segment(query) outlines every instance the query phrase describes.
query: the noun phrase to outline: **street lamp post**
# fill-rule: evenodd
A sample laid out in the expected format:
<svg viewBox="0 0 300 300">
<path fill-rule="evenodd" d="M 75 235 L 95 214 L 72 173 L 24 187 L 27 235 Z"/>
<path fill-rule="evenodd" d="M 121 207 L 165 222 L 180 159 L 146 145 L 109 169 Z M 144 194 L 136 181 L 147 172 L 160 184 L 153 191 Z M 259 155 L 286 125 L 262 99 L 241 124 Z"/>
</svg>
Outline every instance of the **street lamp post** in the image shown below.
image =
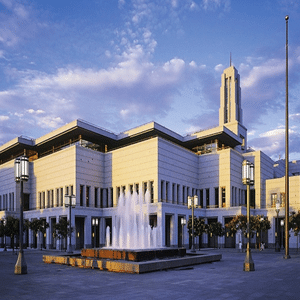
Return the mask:
<svg viewBox="0 0 300 300">
<path fill-rule="evenodd" d="M 69 207 L 69 242 L 68 249 L 67 253 L 73 253 L 72 248 L 72 240 L 71 242 L 72 234 L 71 213 L 71 209 L 76 207 L 76 196 L 74 194 L 70 195 L 66 194 L 65 197 L 65 207 Z"/>
<path fill-rule="evenodd" d="M 198 196 L 196 195 L 192 196 L 194 197 L 188 196 L 188 208 L 191 209 L 192 209 L 192 245 L 191 252 L 196 252 L 194 245 L 194 208 L 197 208 L 198 204 Z"/>
<path fill-rule="evenodd" d="M 23 184 L 24 181 L 28 181 L 29 177 L 29 161 L 27 157 L 26 156 L 22 156 L 22 157 L 15 159 L 14 168 L 15 177 L 15 181 L 20 184 L 20 208 L 19 231 L 19 252 L 17 261 L 15 265 L 15 268 L 14 273 L 17 274 L 27 274 L 27 266 L 24 255 L 23 250 L 23 205 L 24 201 Z"/>
<path fill-rule="evenodd" d="M 245 271 L 253 271 L 255 270 L 254 265 L 254 263 L 252 259 L 250 247 L 250 185 L 254 185 L 254 164 L 246 160 L 244 160 L 242 166 L 242 180 L 243 184 L 247 185 L 247 244 L 246 257 L 244 262 L 243 269 Z"/>
<path fill-rule="evenodd" d="M 278 198 L 276 202 L 276 207 L 275 211 L 277 215 L 276 222 L 276 237 L 275 252 L 280 252 L 279 239 L 278 240 L 279 235 L 278 237 L 279 229 L 279 216 L 280 206 L 280 202 Z"/>
<path fill-rule="evenodd" d="M 281 233 L 281 238 L 280 242 L 281 246 L 280 247 L 282 246 L 283 249 L 284 247 L 283 230 L 284 224 L 285 223 L 283 219 L 279 221 L 281 222 L 280 223 L 281 227 L 280 225 L 281 229 L 280 231 Z"/>
<path fill-rule="evenodd" d="M 186 224 L 186 220 L 183 216 L 181 219 L 182 231 L 182 247 L 184 247 L 184 227 Z"/>
<path fill-rule="evenodd" d="M 286 123 L 285 130 L 285 254 L 284 258 L 288 259 L 290 258 L 289 251 L 289 225 L 288 227 L 289 221 L 289 119 L 288 98 L 288 24 L 289 16 L 287 15 L 285 16 L 286 24 L 286 78 L 286 101 L 285 122 Z"/>
<path fill-rule="evenodd" d="M 6 240 L 6 236 L 4 232 L 4 247 L 3 251 L 7 251 Z M 5 229 L 6 227 L 6 219 L 3 219 L 3 223 Z"/>
</svg>

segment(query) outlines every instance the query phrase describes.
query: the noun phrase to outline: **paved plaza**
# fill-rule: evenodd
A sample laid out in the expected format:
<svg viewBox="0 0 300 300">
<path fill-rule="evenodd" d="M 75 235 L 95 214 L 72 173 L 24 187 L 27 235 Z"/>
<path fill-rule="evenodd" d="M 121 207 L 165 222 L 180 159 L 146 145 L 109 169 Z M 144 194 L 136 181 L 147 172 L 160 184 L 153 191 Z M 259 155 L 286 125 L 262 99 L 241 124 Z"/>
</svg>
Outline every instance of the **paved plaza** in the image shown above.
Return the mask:
<svg viewBox="0 0 300 300">
<path fill-rule="evenodd" d="M 284 252 L 276 253 L 272 248 L 261 252 L 253 250 L 252 255 L 255 266 L 255 272 L 243 272 L 243 263 L 246 253 L 239 253 L 236 249 L 200 250 L 207 252 L 223 254 L 222 261 L 189 267 L 143 274 L 123 274 L 51 264 L 42 263 L 42 254 L 59 254 L 60 252 L 53 251 L 25 250 L 25 256 L 29 274 L 23 275 L 14 275 L 14 266 L 18 257 L 10 251 L 4 253 L 0 248 L 0 299 L 130 299 L 261 299 L 300 299 L 300 254 L 294 251 L 290 251 L 291 259 L 283 259 Z"/>
</svg>

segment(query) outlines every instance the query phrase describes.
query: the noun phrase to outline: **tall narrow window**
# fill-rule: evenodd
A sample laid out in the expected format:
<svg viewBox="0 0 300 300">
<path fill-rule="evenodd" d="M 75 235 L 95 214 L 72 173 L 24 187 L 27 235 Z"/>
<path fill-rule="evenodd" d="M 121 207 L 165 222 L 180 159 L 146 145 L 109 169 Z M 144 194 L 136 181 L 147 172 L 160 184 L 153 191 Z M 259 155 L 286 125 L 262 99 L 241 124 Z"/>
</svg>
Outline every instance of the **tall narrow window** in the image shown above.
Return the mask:
<svg viewBox="0 0 300 300">
<path fill-rule="evenodd" d="M 285 207 L 285 192 L 281 192 L 283 193 L 280 193 L 280 199 L 281 207 Z"/>
<path fill-rule="evenodd" d="M 86 186 L 86 207 L 89 207 L 90 201 L 90 186 Z"/>
<path fill-rule="evenodd" d="M 209 189 L 206 189 L 206 207 L 209 207 L 209 197 L 210 199 Z"/>
<path fill-rule="evenodd" d="M 60 191 L 60 206 L 63 206 L 65 204 L 63 203 L 64 199 L 63 189 L 61 186 Z"/>
<path fill-rule="evenodd" d="M 186 197 L 186 186 L 183 186 L 182 193 L 182 203 L 185 204 L 187 199 L 185 199 Z"/>
<path fill-rule="evenodd" d="M 222 203 L 222 207 L 226 207 L 226 191 L 225 187 L 222 187 L 221 190 Z"/>
<path fill-rule="evenodd" d="M 152 181 L 150 181 L 150 198 L 152 204 L 154 201 L 154 182 Z"/>
<path fill-rule="evenodd" d="M 219 189 L 217 186 L 215 189 L 215 207 L 219 207 Z"/>
<path fill-rule="evenodd" d="M 169 198 L 169 186 L 170 184 L 167 180 L 166 185 L 166 202 L 168 202 Z"/>
<path fill-rule="evenodd" d="M 80 206 L 83 206 L 83 199 L 84 195 L 83 194 L 83 190 L 84 186 L 82 185 L 80 185 Z"/>
<path fill-rule="evenodd" d="M 108 206 L 113 207 L 113 187 L 110 187 L 110 206 L 108 203 L 108 194 L 107 197 L 107 208 Z"/>
<path fill-rule="evenodd" d="M 271 204 L 272 208 L 275 208 L 276 206 L 277 197 L 277 193 L 272 193 L 271 196 Z"/>
<path fill-rule="evenodd" d="M 200 208 L 203 208 L 203 189 L 200 189 Z"/>
<path fill-rule="evenodd" d="M 94 207 L 98 207 L 98 189 L 99 188 L 95 187 L 94 192 Z"/>
</svg>

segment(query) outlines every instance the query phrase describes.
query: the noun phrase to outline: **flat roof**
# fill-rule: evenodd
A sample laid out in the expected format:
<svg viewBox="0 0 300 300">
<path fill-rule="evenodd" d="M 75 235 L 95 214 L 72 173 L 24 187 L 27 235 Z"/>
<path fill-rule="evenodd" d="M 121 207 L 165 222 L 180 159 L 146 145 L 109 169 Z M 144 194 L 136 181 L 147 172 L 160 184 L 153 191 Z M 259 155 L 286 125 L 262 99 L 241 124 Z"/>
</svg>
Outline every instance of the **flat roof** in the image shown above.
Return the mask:
<svg viewBox="0 0 300 300">
<path fill-rule="evenodd" d="M 54 148 L 67 143 L 81 139 L 100 145 L 105 146 L 106 150 L 109 151 L 153 137 L 161 137 L 177 144 L 191 150 L 195 147 L 203 144 L 207 144 L 217 139 L 221 143 L 233 148 L 242 143 L 242 139 L 224 126 L 220 126 L 206 130 L 201 131 L 184 137 L 155 122 L 151 122 L 123 132 L 117 135 L 109 131 L 85 121 L 77 119 L 35 140 L 22 137 L 18 137 L 8 142 L 0 147 L 0 163 L 6 161 L 23 154 L 24 150 L 29 150 L 38 153 L 44 153 Z"/>
</svg>

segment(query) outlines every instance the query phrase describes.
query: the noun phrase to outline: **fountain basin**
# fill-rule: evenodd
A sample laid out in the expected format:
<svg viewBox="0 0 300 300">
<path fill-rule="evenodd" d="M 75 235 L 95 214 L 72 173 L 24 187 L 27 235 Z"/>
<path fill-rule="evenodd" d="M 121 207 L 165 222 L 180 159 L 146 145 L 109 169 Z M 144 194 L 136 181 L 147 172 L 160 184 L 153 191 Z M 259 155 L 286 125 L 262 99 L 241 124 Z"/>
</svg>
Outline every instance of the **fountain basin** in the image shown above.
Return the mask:
<svg viewBox="0 0 300 300">
<path fill-rule="evenodd" d="M 104 259 L 120 260 L 140 262 L 143 261 L 147 261 L 155 259 L 161 259 L 169 257 L 182 257 L 186 255 L 186 248 L 170 248 L 148 249 L 122 249 L 124 250 L 114 249 L 102 248 L 100 249 L 83 249 L 81 252 L 81 256 L 86 257 L 90 257 Z"/>
<path fill-rule="evenodd" d="M 194 265 L 219 261 L 223 258 L 221 254 L 215 254 L 205 253 L 189 255 L 181 256 L 154 258 L 150 260 L 139 261 L 127 260 L 123 259 L 122 256 L 132 257 L 141 255 L 140 252 L 149 252 L 146 250 L 134 250 L 132 254 L 131 251 L 115 250 L 111 249 L 82 249 L 82 256 L 71 255 L 63 255 L 59 256 L 45 255 L 43 257 L 43 262 L 51 264 L 60 264 L 82 268 L 99 269 L 99 270 L 122 273 L 127 273 L 138 274 L 169 269 Z M 107 256 L 115 256 L 112 258 L 102 258 L 98 257 L 100 252 Z M 153 251 L 157 251 L 157 255 L 161 254 L 158 249 Z M 165 249 L 173 251 L 177 249 Z M 150 254 L 153 258 L 154 253 Z M 99 251 L 101 250 L 106 250 L 103 252 Z M 164 251 L 164 255 L 168 252 Z"/>
</svg>

